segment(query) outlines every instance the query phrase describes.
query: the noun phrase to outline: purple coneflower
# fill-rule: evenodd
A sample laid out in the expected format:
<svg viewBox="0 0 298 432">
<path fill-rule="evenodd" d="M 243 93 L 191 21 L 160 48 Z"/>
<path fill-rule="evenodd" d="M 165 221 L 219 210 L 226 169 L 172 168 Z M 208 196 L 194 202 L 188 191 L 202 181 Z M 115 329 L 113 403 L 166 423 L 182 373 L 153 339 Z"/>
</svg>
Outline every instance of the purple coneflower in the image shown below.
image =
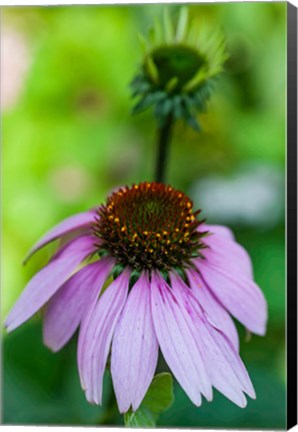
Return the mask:
<svg viewBox="0 0 298 432">
<path fill-rule="evenodd" d="M 199 211 L 193 211 L 192 202 L 184 193 L 159 183 L 142 183 L 120 189 L 110 195 L 106 204 L 97 209 L 68 218 L 51 230 L 31 250 L 29 256 L 53 240 L 72 234 L 72 239 L 58 249 L 46 266 L 31 279 L 7 318 L 6 324 L 8 331 L 14 330 L 47 303 L 43 329 L 44 343 L 54 351 L 62 349 L 80 325 L 78 345 L 78 365 L 82 386 L 90 403 L 101 404 L 103 376 L 110 350 L 112 380 L 120 412 L 138 408 L 153 378 L 157 363 L 159 349 L 175 377 L 194 404 L 200 406 L 203 395 L 208 401 L 212 401 L 212 386 L 240 407 L 246 407 L 245 393 L 254 399 L 255 395 L 250 379 L 238 353 L 238 335 L 230 313 L 250 331 L 260 335 L 265 333 L 267 313 L 265 299 L 260 289 L 253 281 L 251 262 L 245 250 L 236 242 L 230 230 L 224 227 L 207 225 L 198 220 Z"/>
</svg>

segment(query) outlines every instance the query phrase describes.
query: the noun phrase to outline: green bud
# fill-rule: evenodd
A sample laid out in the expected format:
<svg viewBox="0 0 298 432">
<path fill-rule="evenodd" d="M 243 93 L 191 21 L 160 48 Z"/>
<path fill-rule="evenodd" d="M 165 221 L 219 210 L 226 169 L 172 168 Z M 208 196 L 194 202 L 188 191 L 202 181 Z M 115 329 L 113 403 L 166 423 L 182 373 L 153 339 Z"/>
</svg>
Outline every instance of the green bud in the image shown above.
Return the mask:
<svg viewBox="0 0 298 432">
<path fill-rule="evenodd" d="M 206 110 L 206 104 L 212 92 L 214 78 L 222 72 L 224 63 L 227 57 L 224 39 L 220 32 L 208 27 L 205 23 L 189 23 L 188 16 L 188 11 L 187 7 L 182 7 L 176 25 L 170 17 L 167 9 L 165 9 L 162 23 L 156 20 L 150 31 L 148 44 L 142 41 L 142 48 L 146 50 L 141 68 L 131 85 L 134 97 L 140 97 L 133 112 L 137 112 L 152 105 L 156 117 L 159 123 L 163 124 L 166 116 L 171 116 L 176 119 L 183 119 L 196 130 L 198 130 L 197 114 Z M 154 96 L 163 94 L 163 99 Z"/>
</svg>

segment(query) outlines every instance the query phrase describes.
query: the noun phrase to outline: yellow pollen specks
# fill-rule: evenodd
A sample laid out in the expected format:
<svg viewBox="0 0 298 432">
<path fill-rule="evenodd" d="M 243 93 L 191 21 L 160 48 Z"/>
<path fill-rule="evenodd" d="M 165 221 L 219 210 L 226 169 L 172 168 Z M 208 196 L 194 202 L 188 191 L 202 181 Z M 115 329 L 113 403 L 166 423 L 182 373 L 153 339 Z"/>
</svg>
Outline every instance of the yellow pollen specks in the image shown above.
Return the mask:
<svg viewBox="0 0 298 432">
<path fill-rule="evenodd" d="M 144 182 L 139 184 L 133 184 L 130 188 L 124 187 L 117 190 L 108 198 L 106 205 L 101 206 L 98 213 L 99 217 L 96 223 L 96 233 L 102 240 L 100 248 L 110 253 L 119 263 L 139 269 L 161 269 L 168 270 L 181 266 L 189 262 L 201 246 L 198 230 L 197 212 L 192 211 L 192 202 L 184 193 L 169 186 L 157 183 Z"/>
</svg>

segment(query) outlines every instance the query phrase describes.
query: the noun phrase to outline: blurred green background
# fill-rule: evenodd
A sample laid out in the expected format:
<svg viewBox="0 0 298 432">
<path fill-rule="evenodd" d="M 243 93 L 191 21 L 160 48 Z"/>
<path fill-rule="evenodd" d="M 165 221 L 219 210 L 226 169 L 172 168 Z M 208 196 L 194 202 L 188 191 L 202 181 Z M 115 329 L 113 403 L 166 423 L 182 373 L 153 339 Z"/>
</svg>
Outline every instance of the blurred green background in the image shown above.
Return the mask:
<svg viewBox="0 0 298 432">
<path fill-rule="evenodd" d="M 161 16 L 163 5 L 118 6 L 42 7 L 2 8 L 2 124 L 3 154 L 3 211 L 2 318 L 6 315 L 28 280 L 48 260 L 50 247 L 36 255 L 25 268 L 20 264 L 31 245 L 48 229 L 63 218 L 101 203 L 114 186 L 153 179 L 155 153 L 155 125 L 150 111 L 132 118 L 129 84 L 142 58 L 137 33 L 146 34 L 154 16 Z M 168 180 L 174 187 L 181 188 L 190 195 L 209 222 L 229 225 L 234 230 L 238 241 L 246 247 L 252 257 L 256 281 L 264 292 L 269 304 L 268 332 L 264 338 L 253 336 L 250 341 L 240 325 L 241 354 L 256 389 L 257 400 L 249 400 L 247 409 L 241 410 L 216 392 L 213 403 L 204 402 L 200 409 L 192 405 L 178 385 L 175 386 L 175 404 L 159 418 L 162 426 L 241 428 L 285 428 L 285 248 L 284 233 L 285 95 L 286 7 L 284 3 L 233 3 L 190 5 L 190 15 L 222 28 L 226 36 L 230 55 L 225 72 L 219 79 L 207 113 L 200 116 L 203 130 L 199 135 L 182 124 L 177 124 L 171 150 Z M 89 406 L 80 387 L 76 368 L 75 339 L 58 354 L 53 354 L 42 345 L 41 322 L 39 315 L 10 335 L 3 334 L 2 421 L 7 424 L 124 424 L 115 407 L 110 377 L 106 374 L 104 407 Z M 180 6 L 170 4 L 169 9 L 175 16 Z"/>
</svg>

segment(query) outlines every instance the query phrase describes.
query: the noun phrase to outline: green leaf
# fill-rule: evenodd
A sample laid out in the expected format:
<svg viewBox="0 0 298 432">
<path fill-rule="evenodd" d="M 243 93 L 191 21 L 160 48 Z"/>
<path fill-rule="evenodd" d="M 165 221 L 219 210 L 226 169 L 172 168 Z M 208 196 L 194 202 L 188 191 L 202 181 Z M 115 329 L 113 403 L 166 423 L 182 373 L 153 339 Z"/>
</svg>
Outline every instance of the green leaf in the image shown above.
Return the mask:
<svg viewBox="0 0 298 432">
<path fill-rule="evenodd" d="M 174 401 L 173 384 L 173 379 L 171 373 L 161 373 L 156 375 L 153 380 L 145 397 L 141 405 L 145 406 L 155 413 L 159 413 L 169 408 Z"/>
<path fill-rule="evenodd" d="M 136 412 L 132 412 L 130 409 L 124 416 L 124 422 L 126 427 L 133 427 L 137 428 L 144 427 L 155 427 L 156 425 L 156 418 L 157 416 L 155 415 L 149 410 L 145 408 L 140 407 Z"/>
<path fill-rule="evenodd" d="M 169 373 L 161 373 L 155 376 L 143 401 L 139 408 L 134 412 L 130 409 L 124 416 L 124 422 L 126 427 L 155 427 L 159 414 L 169 408 L 172 404 L 174 400 L 173 383 L 172 375 Z"/>
</svg>

